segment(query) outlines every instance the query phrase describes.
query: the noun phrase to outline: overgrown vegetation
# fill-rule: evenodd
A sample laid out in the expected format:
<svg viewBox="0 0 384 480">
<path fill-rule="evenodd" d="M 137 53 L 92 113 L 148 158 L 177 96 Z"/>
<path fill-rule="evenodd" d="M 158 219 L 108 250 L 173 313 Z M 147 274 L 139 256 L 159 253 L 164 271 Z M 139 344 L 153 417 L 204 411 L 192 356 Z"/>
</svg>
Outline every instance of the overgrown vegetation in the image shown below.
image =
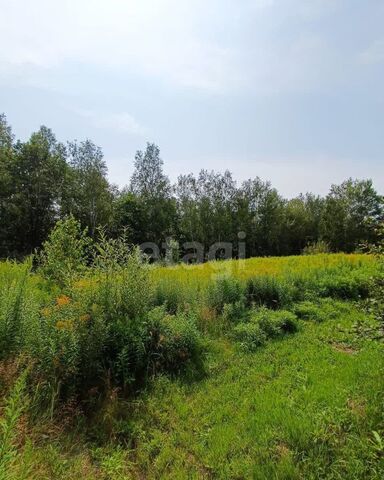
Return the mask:
<svg viewBox="0 0 384 480">
<path fill-rule="evenodd" d="M 166 267 L 153 264 L 123 237 L 110 239 L 101 230 L 94 241 L 85 235 L 78 221 L 71 217 L 58 223 L 36 259 L 18 263 L 7 261 L 0 263 L 0 375 L 1 451 L 0 472 L 4 478 L 128 478 L 379 478 L 384 472 L 382 445 L 384 426 L 382 403 L 383 387 L 382 296 L 383 268 L 380 254 L 317 254 L 279 258 L 259 258 Z"/>
</svg>

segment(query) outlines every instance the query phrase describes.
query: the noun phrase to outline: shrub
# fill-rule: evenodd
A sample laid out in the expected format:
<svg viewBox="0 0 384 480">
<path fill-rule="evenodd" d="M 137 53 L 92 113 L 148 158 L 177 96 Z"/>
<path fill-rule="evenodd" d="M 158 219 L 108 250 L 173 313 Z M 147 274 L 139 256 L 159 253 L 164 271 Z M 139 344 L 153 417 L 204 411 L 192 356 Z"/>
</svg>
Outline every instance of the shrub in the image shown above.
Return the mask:
<svg viewBox="0 0 384 480">
<path fill-rule="evenodd" d="M 293 309 L 294 313 L 301 319 L 306 320 L 310 320 L 318 322 L 324 321 L 326 317 L 323 310 L 319 306 L 314 303 L 310 301 L 304 301 L 294 306 Z"/>
<path fill-rule="evenodd" d="M 243 350 L 251 352 L 255 350 L 260 346 L 264 345 L 267 339 L 267 336 L 258 323 L 251 322 L 249 323 L 243 323 L 238 325 L 234 327 L 233 334 L 234 339 L 239 342 L 240 346 Z"/>
<path fill-rule="evenodd" d="M 48 279 L 53 281 L 62 287 L 68 285 L 85 270 L 89 256 L 92 241 L 87 235 L 87 231 L 81 229 L 80 222 L 76 220 L 72 215 L 67 218 L 58 221 L 44 244 L 38 258 L 39 266 L 39 272 Z"/>
<path fill-rule="evenodd" d="M 347 306 L 343 302 L 334 300 L 332 299 L 327 298 L 323 299 L 319 299 L 315 302 L 316 301 L 307 301 L 301 302 L 293 306 L 293 311 L 299 319 L 318 322 L 322 322 L 331 319 L 335 318 L 346 310 Z"/>
<path fill-rule="evenodd" d="M 207 305 L 211 308 L 215 309 L 218 314 L 222 313 L 224 308 L 224 304 L 233 304 L 237 302 L 242 301 L 244 297 L 244 289 L 240 281 L 232 277 L 222 276 L 217 279 L 213 284 L 209 285 L 207 292 Z"/>
<path fill-rule="evenodd" d="M 331 249 L 329 244 L 323 240 L 319 240 L 319 241 L 313 243 L 309 243 L 303 250 L 303 255 L 310 255 L 323 254 L 330 253 Z"/>
<path fill-rule="evenodd" d="M 43 405 L 50 408 L 52 413 L 55 405 L 58 400 L 78 393 L 87 387 L 90 382 L 100 374 L 100 358 L 102 354 L 100 348 L 105 338 L 101 331 L 94 326 L 99 321 L 87 313 L 84 306 L 79 302 L 65 295 L 60 295 L 50 305 L 45 307 L 31 318 L 31 328 L 27 333 L 25 341 L 25 351 L 34 361 L 34 368 L 31 374 L 32 380 L 40 386 L 36 391 L 37 401 Z"/>
<path fill-rule="evenodd" d="M 242 348 L 249 351 L 253 351 L 259 346 L 264 344 L 268 338 L 275 338 L 286 333 L 294 333 L 298 328 L 296 316 L 291 312 L 283 310 L 275 311 L 263 307 L 252 312 L 249 322 L 237 325 L 234 329 L 234 338 L 239 341 Z"/>
<path fill-rule="evenodd" d="M 175 314 L 184 302 L 184 293 L 181 285 L 176 285 L 171 281 L 167 279 L 160 282 L 156 287 L 154 295 L 154 302 L 156 306 L 165 306 L 167 312 L 171 314 Z"/>
<path fill-rule="evenodd" d="M 149 266 L 138 247 L 131 250 L 123 238 L 109 240 L 102 236 L 96 247 L 97 256 L 95 258 L 92 280 L 92 297 L 88 300 L 99 305 L 108 321 L 112 322 L 115 319 L 128 318 L 132 319 L 141 318 L 149 311 L 153 304 L 154 296 L 153 285 L 149 273 Z"/>
<path fill-rule="evenodd" d="M 358 300 L 362 298 L 366 298 L 369 296 L 372 282 L 370 277 L 353 272 L 334 274 L 330 273 L 324 276 L 320 279 L 316 288 L 318 295 L 322 297 L 333 297 L 346 300 L 349 299 Z"/>
<path fill-rule="evenodd" d="M 266 308 L 262 308 L 255 311 L 252 315 L 250 321 L 259 325 L 269 338 L 273 338 L 285 333 L 292 333 L 297 331 L 298 327 L 296 315 L 289 311 L 282 310 L 276 311 L 271 311 Z"/>
<path fill-rule="evenodd" d="M 147 359 L 146 344 L 146 317 L 152 306 L 152 289 L 147 265 L 137 249 L 130 250 L 122 239 L 107 241 L 103 236 L 97 248 L 98 256 L 95 260 L 91 275 L 76 282 L 52 302 L 31 318 L 33 327 L 26 343 L 26 351 L 37 361 L 33 372 L 35 381 L 39 384 L 39 395 L 45 404 L 55 405 L 57 400 L 71 396 L 86 396 L 87 391 L 94 387 L 104 389 L 103 381 L 108 376 L 114 385 L 125 387 L 137 379 L 146 366 Z"/>
<path fill-rule="evenodd" d="M 269 308 L 276 309 L 289 304 L 293 298 L 293 286 L 282 279 L 279 279 L 273 276 L 264 275 L 262 276 L 258 276 L 248 279 L 246 289 L 247 300 L 249 304 L 255 304 L 261 306 L 265 306 Z"/>
<path fill-rule="evenodd" d="M 201 336 L 196 327 L 195 319 L 190 314 L 184 313 L 176 316 L 167 314 L 164 307 L 157 307 L 148 314 L 148 340 L 147 349 L 150 355 L 149 362 L 149 367 L 153 372 L 161 370 L 172 372 L 179 372 L 185 370 L 189 364 L 199 365 L 201 362 L 201 358 L 203 350 L 203 344 Z"/>
<path fill-rule="evenodd" d="M 244 300 L 240 300 L 234 303 L 224 304 L 223 310 L 222 314 L 224 322 L 231 324 L 232 323 L 238 323 L 243 320 L 247 317 L 248 311 Z"/>
</svg>

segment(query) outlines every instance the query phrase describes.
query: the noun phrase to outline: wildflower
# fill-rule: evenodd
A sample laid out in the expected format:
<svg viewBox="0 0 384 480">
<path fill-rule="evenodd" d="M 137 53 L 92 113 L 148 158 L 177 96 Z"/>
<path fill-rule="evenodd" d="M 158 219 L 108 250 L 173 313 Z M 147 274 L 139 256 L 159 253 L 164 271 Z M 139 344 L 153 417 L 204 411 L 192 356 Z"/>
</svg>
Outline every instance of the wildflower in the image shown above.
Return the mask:
<svg viewBox="0 0 384 480">
<path fill-rule="evenodd" d="M 41 310 L 41 315 L 45 317 L 46 317 L 50 316 L 51 312 L 51 309 L 47 307 L 46 307 Z"/>
<path fill-rule="evenodd" d="M 89 321 L 91 317 L 90 316 L 89 314 L 85 314 L 80 316 L 80 320 L 83 322 L 85 322 Z"/>
<path fill-rule="evenodd" d="M 75 288 L 80 288 L 78 289 L 85 288 L 86 288 L 90 286 L 91 285 L 91 281 L 87 279 L 79 279 L 74 285 Z"/>
<path fill-rule="evenodd" d="M 60 330 L 70 331 L 73 330 L 73 324 L 72 320 L 62 320 L 64 321 L 59 320 L 56 324 L 56 328 Z"/>
<path fill-rule="evenodd" d="M 70 298 L 68 296 L 64 295 L 59 295 L 61 296 L 57 297 L 56 302 L 58 306 L 62 306 L 67 305 L 70 303 Z"/>
</svg>

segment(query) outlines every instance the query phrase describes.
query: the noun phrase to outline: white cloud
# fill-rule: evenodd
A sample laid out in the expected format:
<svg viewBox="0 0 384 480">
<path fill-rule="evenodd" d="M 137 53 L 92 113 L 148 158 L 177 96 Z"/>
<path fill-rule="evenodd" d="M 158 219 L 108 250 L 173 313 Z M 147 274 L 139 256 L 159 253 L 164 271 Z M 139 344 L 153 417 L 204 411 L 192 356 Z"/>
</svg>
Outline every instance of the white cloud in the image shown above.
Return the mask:
<svg viewBox="0 0 384 480">
<path fill-rule="evenodd" d="M 366 50 L 360 53 L 359 58 L 360 62 L 366 64 L 376 64 L 384 62 L 384 40 L 377 40 L 370 45 Z"/>
<path fill-rule="evenodd" d="M 88 119 L 91 125 L 96 128 L 111 130 L 116 132 L 132 134 L 133 135 L 143 135 L 146 133 L 146 129 L 140 125 L 132 115 L 126 112 L 116 113 L 106 113 L 74 108 L 72 111 L 83 118 Z"/>
<path fill-rule="evenodd" d="M 313 0 L 305 2 L 301 0 L 228 0 L 224 2 L 217 0 L 97 0 L 0 0 L 0 43 L 8 47 L 0 49 L 0 74 L 20 77 L 20 67 L 26 82 L 33 83 L 31 77 L 35 68 L 54 69 L 71 62 L 111 69 L 118 74 L 133 72 L 156 78 L 178 86 L 191 87 L 220 93 L 246 86 L 262 93 L 282 88 L 292 89 L 297 80 L 302 83 L 320 82 L 318 72 L 325 68 L 326 75 L 334 70 L 334 57 L 326 43 L 313 45 L 313 39 L 300 29 L 302 24 L 295 25 L 294 35 L 286 39 L 278 34 L 292 22 L 291 12 L 295 12 L 304 24 L 333 10 L 340 0 Z M 251 28 L 251 35 L 246 42 L 242 41 L 244 24 Z M 302 44 L 308 38 L 309 45 Z"/>
<path fill-rule="evenodd" d="M 123 0 L 69 0 L 62 2 L 47 0 L 36 0 L 32 2 L 25 0 L 0 0 L 0 43 L 8 46 L 0 50 L 0 70 L 12 70 L 21 65 L 54 68 L 68 61 L 72 61 L 121 70 L 129 70 L 163 78 L 182 85 L 211 89 L 222 88 L 224 83 L 230 83 L 238 76 L 231 68 L 231 51 L 227 48 L 222 48 L 214 42 L 199 36 L 199 24 L 205 9 L 203 0 Z"/>
</svg>

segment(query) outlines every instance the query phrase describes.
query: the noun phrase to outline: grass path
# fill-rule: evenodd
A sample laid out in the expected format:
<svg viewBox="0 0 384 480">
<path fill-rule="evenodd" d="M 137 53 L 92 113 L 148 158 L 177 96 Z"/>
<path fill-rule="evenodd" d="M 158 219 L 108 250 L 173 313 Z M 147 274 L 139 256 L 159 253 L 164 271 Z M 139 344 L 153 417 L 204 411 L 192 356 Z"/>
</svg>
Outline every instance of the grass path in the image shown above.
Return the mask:
<svg viewBox="0 0 384 480">
<path fill-rule="evenodd" d="M 132 424 L 138 438 L 132 459 L 139 467 L 137 471 L 147 478 L 258 478 L 262 479 L 311 478 L 367 479 L 384 477 L 383 453 L 375 443 L 373 431 L 383 427 L 383 383 L 384 351 L 383 344 L 358 337 L 352 330 L 354 323 L 368 320 L 350 305 L 339 306 L 338 318 L 319 324 L 307 322 L 299 333 L 273 342 L 254 354 L 244 354 L 237 351 L 235 346 L 222 340 L 214 343 L 215 353 L 208 358 L 209 374 L 206 379 L 189 386 L 165 378 L 159 379 L 138 409 L 138 417 Z"/>
</svg>

